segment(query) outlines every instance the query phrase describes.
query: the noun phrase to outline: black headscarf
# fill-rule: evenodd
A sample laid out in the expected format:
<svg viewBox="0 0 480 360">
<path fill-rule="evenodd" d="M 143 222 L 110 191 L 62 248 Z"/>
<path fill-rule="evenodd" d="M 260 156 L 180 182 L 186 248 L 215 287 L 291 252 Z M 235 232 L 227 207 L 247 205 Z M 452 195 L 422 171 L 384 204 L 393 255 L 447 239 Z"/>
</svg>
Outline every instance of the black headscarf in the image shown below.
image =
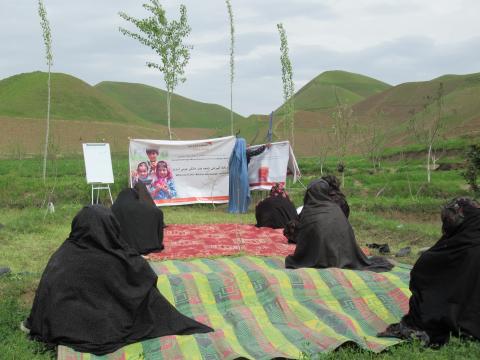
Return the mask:
<svg viewBox="0 0 480 360">
<path fill-rule="evenodd" d="M 287 256 L 285 263 L 287 268 L 300 268 L 304 267 L 323 268 L 335 267 L 348 269 L 369 270 L 379 272 L 390 270 L 393 266 L 386 259 L 378 257 L 367 258 L 357 244 L 352 227 L 340 209 L 331 199 L 329 195 L 330 186 L 325 180 L 321 179 L 309 183 L 304 199 L 304 206 L 300 216 L 299 224 L 295 229 L 295 237 L 297 244 L 294 254 Z"/>
<path fill-rule="evenodd" d="M 50 345 L 66 345 L 77 351 L 101 355 L 112 352 L 127 344 L 150 338 L 179 334 L 205 333 L 213 330 L 181 314 L 161 295 L 156 286 L 157 277 L 146 261 L 126 244 L 120 237 L 120 226 L 109 209 L 93 204 L 82 209 L 73 220 L 70 236 L 51 257 L 45 269 L 37 290 L 30 315 L 26 323 L 32 338 Z"/>
<path fill-rule="evenodd" d="M 121 191 L 111 208 L 121 227 L 122 236 L 127 243 L 141 254 L 146 254 L 156 251 L 160 251 L 164 248 L 163 241 L 163 230 L 164 226 L 163 213 L 160 209 L 156 207 L 144 184 L 138 182 L 133 189 L 128 188 Z"/>
<path fill-rule="evenodd" d="M 270 196 L 258 203 L 255 209 L 256 223 L 256 227 L 268 227 L 276 229 L 285 227 L 290 221 L 299 219 L 295 206 L 290 200 L 282 185 L 277 183 L 272 188 L 270 192 Z"/>
<path fill-rule="evenodd" d="M 328 183 L 330 187 L 328 194 L 334 203 L 335 203 L 341 208 L 344 215 L 348 218 L 350 213 L 350 209 L 346 197 L 340 189 L 340 181 L 336 176 L 332 175 L 326 175 L 321 178 Z"/>
<path fill-rule="evenodd" d="M 450 334 L 459 335 L 468 335 L 480 340 L 480 210 L 477 203 L 469 199 L 461 198 L 450 202 L 442 211 L 443 228 L 444 234 L 434 246 L 422 254 L 415 264 L 411 272 L 410 289 L 412 293 L 409 303 L 409 312 L 402 320 L 401 324 L 413 329 L 425 331 L 428 335 L 431 344 L 442 344 L 448 341 Z M 387 336 L 388 332 L 400 324 L 393 324 L 382 335 Z"/>
</svg>

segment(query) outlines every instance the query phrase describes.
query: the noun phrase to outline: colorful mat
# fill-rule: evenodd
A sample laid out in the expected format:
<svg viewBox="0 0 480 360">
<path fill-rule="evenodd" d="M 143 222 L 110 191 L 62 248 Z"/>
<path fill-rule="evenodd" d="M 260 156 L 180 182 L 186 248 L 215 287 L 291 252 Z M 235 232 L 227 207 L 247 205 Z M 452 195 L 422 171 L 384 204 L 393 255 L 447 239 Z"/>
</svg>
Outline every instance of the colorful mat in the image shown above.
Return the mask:
<svg viewBox="0 0 480 360">
<path fill-rule="evenodd" d="M 258 228 L 253 225 L 233 224 L 176 225 L 174 224 L 167 227 L 164 232 L 164 244 L 165 248 L 162 252 L 149 254 L 147 258 L 150 260 L 179 259 L 219 256 L 225 256 L 239 254 L 257 255 L 266 256 L 286 256 L 294 252 L 295 246 L 287 243 L 287 239 L 283 235 L 283 229 Z"/>
<path fill-rule="evenodd" d="M 78 353 L 66 347 L 60 346 L 58 352 L 58 360 L 131 359 L 232 359 L 240 357 L 251 359 L 269 359 L 277 357 L 293 358 L 331 351 L 346 342 L 353 342 L 362 348 L 377 352 L 397 343 L 397 339 L 379 338 L 374 335 L 390 323 L 397 322 L 408 309 L 408 299 L 410 295 L 408 288 L 410 267 L 397 265 L 391 272 L 380 274 L 368 272 L 334 269 L 306 269 L 290 270 L 284 269 L 283 257 L 253 257 L 243 256 L 214 259 L 198 259 L 191 261 L 172 260 L 150 263 L 158 275 L 158 286 L 161 292 L 183 313 L 214 328 L 216 332 L 184 336 L 171 336 L 149 340 L 127 346 L 107 356 L 100 357 Z"/>
</svg>

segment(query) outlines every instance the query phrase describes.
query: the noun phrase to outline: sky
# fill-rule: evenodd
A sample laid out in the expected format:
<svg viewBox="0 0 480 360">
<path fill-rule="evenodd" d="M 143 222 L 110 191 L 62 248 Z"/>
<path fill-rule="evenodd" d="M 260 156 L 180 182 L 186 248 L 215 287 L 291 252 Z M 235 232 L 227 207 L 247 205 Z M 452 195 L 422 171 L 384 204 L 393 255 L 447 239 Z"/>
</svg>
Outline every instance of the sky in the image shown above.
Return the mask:
<svg viewBox="0 0 480 360">
<path fill-rule="evenodd" d="M 280 56 L 280 40 L 276 25 L 281 22 L 286 29 L 296 91 L 322 72 L 332 70 L 342 70 L 366 75 L 393 85 L 413 81 L 426 81 L 445 74 L 463 74 L 480 72 L 480 0 L 231 0 L 234 15 L 235 37 L 235 75 L 233 89 L 233 109 L 244 116 L 252 114 L 268 114 L 283 103 Z M 120 81 L 145 84 L 165 89 L 163 75 L 157 70 L 145 67 L 147 61 L 158 62 L 158 58 L 151 49 L 119 33 L 119 26 L 136 30 L 118 15 L 119 10 L 138 18 L 149 15 L 141 5 L 148 0 L 43 0 L 52 31 L 53 65 L 52 71 L 70 74 L 94 85 L 102 81 Z M 191 32 L 186 42 L 193 46 L 190 60 L 185 70 L 187 81 L 176 88 L 175 93 L 201 102 L 214 103 L 230 108 L 230 26 L 225 0 L 160 0 L 168 19 L 178 19 L 180 3 L 186 5 Z M 36 0 L 0 0 L 0 79 L 21 73 L 47 69 L 45 53 Z"/>
</svg>

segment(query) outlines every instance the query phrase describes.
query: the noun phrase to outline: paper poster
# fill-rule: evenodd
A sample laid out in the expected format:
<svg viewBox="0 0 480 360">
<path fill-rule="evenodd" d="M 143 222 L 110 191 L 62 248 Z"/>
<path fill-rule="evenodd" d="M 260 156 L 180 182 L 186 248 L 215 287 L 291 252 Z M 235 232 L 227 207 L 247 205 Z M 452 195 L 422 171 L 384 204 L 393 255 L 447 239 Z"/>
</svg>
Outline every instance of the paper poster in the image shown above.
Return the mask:
<svg viewBox="0 0 480 360">
<path fill-rule="evenodd" d="M 155 203 L 160 206 L 169 205 L 178 205 L 198 203 L 223 203 L 228 202 L 229 186 L 229 171 L 228 167 L 229 159 L 235 144 L 235 137 L 231 136 L 222 138 L 186 141 L 147 140 L 141 139 L 134 139 L 130 141 L 129 153 L 130 181 L 131 186 L 140 181 L 146 185 Z"/>
<path fill-rule="evenodd" d="M 288 141 L 271 143 L 270 148 L 266 148 L 264 152 L 256 156 L 252 157 L 248 166 L 249 180 L 250 189 L 253 190 L 259 189 L 264 190 L 269 190 L 276 182 L 285 184 L 287 175 L 292 176 L 294 183 L 300 176 L 300 172 L 295 157 Z M 251 149 L 255 149 L 262 145 L 260 145 L 250 147 Z"/>
</svg>

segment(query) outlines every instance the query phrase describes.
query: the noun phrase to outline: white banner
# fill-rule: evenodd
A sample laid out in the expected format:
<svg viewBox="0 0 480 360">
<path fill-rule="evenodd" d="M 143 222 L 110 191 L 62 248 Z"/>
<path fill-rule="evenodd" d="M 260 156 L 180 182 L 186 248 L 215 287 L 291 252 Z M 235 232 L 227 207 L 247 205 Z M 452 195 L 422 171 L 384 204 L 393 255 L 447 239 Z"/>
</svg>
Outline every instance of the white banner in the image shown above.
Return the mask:
<svg viewBox="0 0 480 360">
<path fill-rule="evenodd" d="M 145 183 L 156 204 L 161 206 L 166 205 L 178 205 L 198 203 L 223 203 L 228 202 L 229 184 L 229 171 L 228 167 L 229 159 L 235 144 L 235 137 L 231 136 L 222 138 L 187 141 L 176 141 L 136 139 L 130 140 L 129 152 L 130 182 L 131 187 L 138 181 Z"/>
<path fill-rule="evenodd" d="M 288 141 L 272 143 L 270 147 L 260 154 L 252 157 L 248 166 L 249 181 L 250 189 L 254 190 L 258 189 L 263 190 L 268 190 L 277 182 L 285 185 L 287 175 L 293 176 L 293 183 L 300 177 L 300 172 L 295 157 Z M 255 149 L 262 145 L 259 145 L 248 148 L 251 149 Z"/>
</svg>

